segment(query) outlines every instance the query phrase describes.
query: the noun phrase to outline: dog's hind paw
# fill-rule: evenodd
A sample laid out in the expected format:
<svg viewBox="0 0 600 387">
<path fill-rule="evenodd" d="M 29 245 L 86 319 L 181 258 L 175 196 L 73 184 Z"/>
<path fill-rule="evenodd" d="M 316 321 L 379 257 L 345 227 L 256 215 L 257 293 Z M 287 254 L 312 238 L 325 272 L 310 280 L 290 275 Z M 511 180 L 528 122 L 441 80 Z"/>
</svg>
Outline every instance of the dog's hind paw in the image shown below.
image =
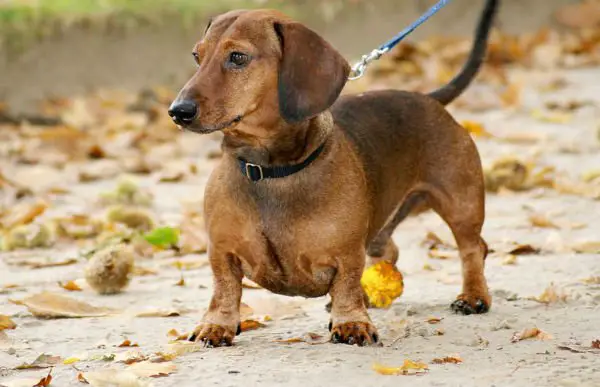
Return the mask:
<svg viewBox="0 0 600 387">
<path fill-rule="evenodd" d="M 370 322 L 346 322 L 338 324 L 332 326 L 331 331 L 331 337 L 330 341 L 333 343 L 342 343 L 352 345 L 364 346 L 378 343 L 379 337 L 376 329 Z"/>
<path fill-rule="evenodd" d="M 455 313 L 460 314 L 466 315 L 487 313 L 490 308 L 490 303 L 479 298 L 475 298 L 471 299 L 463 295 L 459 295 L 455 301 L 451 304 L 451 308 Z"/>
<path fill-rule="evenodd" d="M 224 346 L 232 346 L 234 336 L 240 332 L 240 327 L 237 328 L 237 333 L 227 328 L 220 325 L 204 323 L 196 327 L 194 331 L 187 340 L 194 342 L 202 342 L 205 346 L 210 348 Z"/>
</svg>

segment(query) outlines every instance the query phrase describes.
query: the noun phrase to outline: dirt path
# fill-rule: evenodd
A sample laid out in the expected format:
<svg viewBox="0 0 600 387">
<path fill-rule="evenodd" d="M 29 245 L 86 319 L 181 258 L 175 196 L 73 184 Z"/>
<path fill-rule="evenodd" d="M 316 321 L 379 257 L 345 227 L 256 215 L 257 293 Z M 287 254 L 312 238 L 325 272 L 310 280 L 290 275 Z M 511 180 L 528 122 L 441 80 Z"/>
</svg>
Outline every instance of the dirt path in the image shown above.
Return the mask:
<svg viewBox="0 0 600 387">
<path fill-rule="evenodd" d="M 327 299 L 293 299 L 272 295 L 265 290 L 245 289 L 243 300 L 259 315 L 271 315 L 266 327 L 241 334 L 232 348 L 204 349 L 175 358 L 176 372 L 164 378 L 150 379 L 154 386 L 398 386 L 600 386 L 600 354 L 592 351 L 577 353 L 557 348 L 561 344 L 576 341 L 584 348 L 600 337 L 600 254 L 575 254 L 573 246 L 585 241 L 600 242 L 600 201 L 567 194 L 541 188 L 525 192 L 488 195 L 484 237 L 495 252 L 488 257 L 486 271 L 495 302 L 490 313 L 480 316 L 456 316 L 447 307 L 460 288 L 461 274 L 457 255 L 445 260 L 427 258 L 427 250 L 420 244 L 429 230 L 448 242 L 452 240 L 448 229 L 433 213 L 410 219 L 401 225 L 395 237 L 401 249 L 399 267 L 405 276 L 405 294 L 387 310 L 374 310 L 370 313 L 380 331 L 384 347 L 362 348 L 339 345 L 282 344 L 273 340 L 300 337 L 309 332 L 327 335 L 328 314 L 323 310 Z M 159 274 L 135 277 L 126 292 L 115 296 L 99 296 L 89 289 L 69 294 L 55 283 L 81 278 L 84 261 L 68 266 L 33 270 L 9 264 L 25 256 L 74 256 L 78 246 L 71 245 L 59 250 L 0 254 L 0 287 L 13 283 L 19 287 L 0 291 L 0 313 L 11 316 L 18 327 L 0 336 L 0 386 L 20 378 L 40 379 L 48 370 L 14 370 L 17 366 L 46 353 L 66 358 L 125 352 L 133 348 L 116 348 L 126 337 L 140 345 L 139 350 L 147 354 L 164 350 L 169 329 L 187 333 L 196 323 L 211 294 L 211 275 L 208 266 L 184 272 L 185 286 L 173 286 L 180 278 L 180 271 L 167 264 L 175 258 L 154 258 L 138 262 L 141 266 L 157 270 Z M 516 155 L 525 159 L 538 155 L 536 164 L 552 165 L 574 177 L 600 166 L 600 142 L 598 135 L 600 116 L 600 86 L 597 69 L 562 72 L 569 85 L 559 92 L 541 94 L 529 88 L 521 111 L 495 110 L 480 114 L 454 110 L 456 118 L 480 121 L 493 135 L 538 134 L 548 138 L 524 145 L 483 138 L 476 140 L 485 166 L 502 155 Z M 155 183 L 153 176 L 140 180 L 140 184 L 151 187 L 155 198 L 155 208 L 162 222 L 177 222 L 181 217 L 181 201 L 199 199 L 211 164 L 203 160 L 206 153 L 216 148 L 217 142 L 182 133 L 180 142 L 195 150 L 186 156 L 200 168 L 198 174 L 178 183 Z M 114 317 L 47 320 L 36 319 L 23 307 L 8 302 L 45 290 L 57 292 L 97 305 L 125 310 Z M 115 179 L 98 182 L 70 184 L 71 194 L 53 204 L 52 211 L 86 210 L 94 197 L 115 185 Z M 532 117 L 527 109 L 541 106 L 543 100 L 591 100 L 591 104 L 575 111 L 567 124 L 548 123 Z M 434 358 L 456 355 L 464 361 L 460 364 L 429 365 L 429 372 L 419 376 L 382 376 L 372 370 L 373 362 L 399 367 L 406 358 L 430 363 Z M 51 386 L 76 386 L 78 372 L 125 366 L 114 361 L 83 360 L 70 365 L 56 365 Z M 543 250 L 537 254 L 517 256 L 514 264 L 505 264 L 512 243 L 530 244 Z M 154 308 L 192 310 L 179 316 L 160 318 L 133 317 L 134 313 Z M 534 326 L 553 336 L 547 340 L 532 339 L 511 343 L 512 334 Z M 540 296 L 552 284 L 567 301 L 544 304 L 528 298 Z M 531 227 L 529 216 L 540 213 L 556 224 L 556 228 Z M 11 174 L 25 176 L 28 166 L 15 166 Z M 527 74 L 527 79 L 547 79 L 548 74 Z M 425 322 L 432 316 L 442 319 L 437 325 Z M 205 255 L 179 258 L 202 261 Z M 55 178 L 68 180 L 69 169 Z"/>
</svg>

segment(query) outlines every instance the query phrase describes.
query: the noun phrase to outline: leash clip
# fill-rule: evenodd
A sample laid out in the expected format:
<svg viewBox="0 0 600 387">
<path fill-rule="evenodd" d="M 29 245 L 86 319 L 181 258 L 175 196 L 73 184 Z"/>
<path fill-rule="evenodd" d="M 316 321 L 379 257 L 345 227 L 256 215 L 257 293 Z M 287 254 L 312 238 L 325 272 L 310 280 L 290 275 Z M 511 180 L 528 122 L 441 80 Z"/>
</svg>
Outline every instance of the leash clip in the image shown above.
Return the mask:
<svg viewBox="0 0 600 387">
<path fill-rule="evenodd" d="M 350 76 L 347 78 L 350 80 L 355 80 L 361 78 L 364 74 L 368 65 L 373 61 L 378 59 L 390 49 L 374 49 L 371 53 L 362 56 L 361 60 L 354 65 L 351 70 Z"/>
</svg>

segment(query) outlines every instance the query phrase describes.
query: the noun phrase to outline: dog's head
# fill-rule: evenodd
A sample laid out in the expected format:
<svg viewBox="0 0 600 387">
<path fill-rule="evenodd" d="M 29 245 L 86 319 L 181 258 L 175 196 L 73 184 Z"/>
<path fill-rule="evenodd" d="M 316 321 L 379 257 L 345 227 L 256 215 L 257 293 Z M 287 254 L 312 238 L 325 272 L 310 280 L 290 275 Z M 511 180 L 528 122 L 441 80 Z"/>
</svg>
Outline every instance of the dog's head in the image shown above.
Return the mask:
<svg viewBox="0 0 600 387">
<path fill-rule="evenodd" d="M 262 137 L 269 134 L 260 132 L 276 126 L 282 120 L 288 123 L 300 122 L 315 116 L 329 108 L 339 95 L 348 77 L 350 67 L 343 57 L 329 44 L 315 32 L 275 11 L 233 11 L 217 17 L 209 23 L 203 39 L 194 46 L 193 57 L 199 68 L 183 88 L 169 109 L 169 114 L 177 124 L 195 132 L 204 133 L 233 130 L 246 135 Z"/>
</svg>

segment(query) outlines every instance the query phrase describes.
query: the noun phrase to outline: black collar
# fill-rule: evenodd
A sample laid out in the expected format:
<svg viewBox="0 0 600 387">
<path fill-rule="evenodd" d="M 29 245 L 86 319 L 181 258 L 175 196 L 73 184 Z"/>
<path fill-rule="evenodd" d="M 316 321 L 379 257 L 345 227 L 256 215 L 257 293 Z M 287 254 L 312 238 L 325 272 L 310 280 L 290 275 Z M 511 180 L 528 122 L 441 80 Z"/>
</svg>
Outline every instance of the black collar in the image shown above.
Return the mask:
<svg viewBox="0 0 600 387">
<path fill-rule="evenodd" d="M 298 172 L 305 168 L 317 158 L 323 150 L 325 145 L 325 141 L 302 162 L 296 165 L 267 167 L 247 162 L 241 159 L 238 159 L 240 169 L 243 175 L 247 177 L 250 180 L 254 182 L 269 178 L 282 178 Z"/>
</svg>

